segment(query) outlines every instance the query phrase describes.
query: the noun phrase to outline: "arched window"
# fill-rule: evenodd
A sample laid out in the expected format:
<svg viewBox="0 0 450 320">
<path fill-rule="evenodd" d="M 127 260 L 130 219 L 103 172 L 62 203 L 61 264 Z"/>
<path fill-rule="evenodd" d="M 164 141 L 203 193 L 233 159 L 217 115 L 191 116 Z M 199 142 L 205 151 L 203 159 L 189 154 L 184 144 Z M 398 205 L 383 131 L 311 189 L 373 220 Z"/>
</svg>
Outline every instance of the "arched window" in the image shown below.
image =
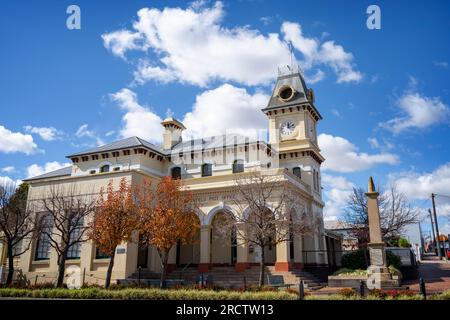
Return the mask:
<svg viewBox="0 0 450 320">
<path fill-rule="evenodd" d="M 238 160 L 240 159 L 236 160 L 233 163 L 232 169 L 233 173 L 239 173 L 244 172 L 244 165 L 243 160 Z"/>
<path fill-rule="evenodd" d="M 301 168 L 299 167 L 294 167 L 293 170 L 293 174 L 296 176 L 301 179 Z"/>
<path fill-rule="evenodd" d="M 204 164 L 203 164 L 201 169 L 202 177 L 209 176 L 213 175 L 212 174 L 212 164 L 206 164 L 208 163 Z"/>
<path fill-rule="evenodd" d="M 102 173 L 111 171 L 110 170 L 110 166 L 108 165 L 103 165 L 100 169 L 101 174 Z"/>
<path fill-rule="evenodd" d="M 181 179 L 181 168 L 179 167 L 173 167 L 171 170 L 171 175 L 172 179 Z"/>
</svg>

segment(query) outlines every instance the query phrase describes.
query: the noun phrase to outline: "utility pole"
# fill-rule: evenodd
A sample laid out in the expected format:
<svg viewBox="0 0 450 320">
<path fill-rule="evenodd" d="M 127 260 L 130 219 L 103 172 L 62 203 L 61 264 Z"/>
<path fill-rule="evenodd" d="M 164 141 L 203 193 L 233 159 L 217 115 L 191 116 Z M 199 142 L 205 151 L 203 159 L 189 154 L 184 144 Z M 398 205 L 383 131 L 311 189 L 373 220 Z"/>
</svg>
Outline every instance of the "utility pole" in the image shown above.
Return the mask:
<svg viewBox="0 0 450 320">
<path fill-rule="evenodd" d="M 433 192 L 431 195 L 432 200 L 433 212 L 435 224 L 436 230 L 436 242 L 438 249 L 438 257 L 440 261 L 442 258 L 441 250 L 440 246 L 439 231 L 437 218 L 435 204 L 435 195 Z"/>
<path fill-rule="evenodd" d="M 431 209 L 428 210 L 430 218 L 430 219 L 432 230 L 432 235 L 433 243 L 435 247 L 435 252 L 436 250 L 436 244 L 437 246 L 436 241 L 435 232 L 433 219 Z"/>
</svg>

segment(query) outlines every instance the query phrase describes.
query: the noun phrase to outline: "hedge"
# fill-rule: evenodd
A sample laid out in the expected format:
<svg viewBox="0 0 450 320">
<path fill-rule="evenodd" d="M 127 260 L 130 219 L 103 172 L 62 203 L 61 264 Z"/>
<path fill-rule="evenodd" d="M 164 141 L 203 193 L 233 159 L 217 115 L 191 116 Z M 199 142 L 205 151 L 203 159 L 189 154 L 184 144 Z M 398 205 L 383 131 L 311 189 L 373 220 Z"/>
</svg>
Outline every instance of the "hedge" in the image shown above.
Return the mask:
<svg viewBox="0 0 450 320">
<path fill-rule="evenodd" d="M 172 290 L 150 289 L 131 289 L 111 290 L 96 288 L 72 289 L 61 289 L 57 288 L 51 289 L 26 289 L 6 288 L 0 290 L 0 297 L 48 298 L 79 299 L 112 299 L 133 300 L 137 299 L 152 300 L 294 300 L 298 298 L 298 295 L 294 293 L 283 291 L 269 292 L 271 291 L 261 292 L 216 291 L 210 290 L 188 290 L 184 289 Z"/>
</svg>

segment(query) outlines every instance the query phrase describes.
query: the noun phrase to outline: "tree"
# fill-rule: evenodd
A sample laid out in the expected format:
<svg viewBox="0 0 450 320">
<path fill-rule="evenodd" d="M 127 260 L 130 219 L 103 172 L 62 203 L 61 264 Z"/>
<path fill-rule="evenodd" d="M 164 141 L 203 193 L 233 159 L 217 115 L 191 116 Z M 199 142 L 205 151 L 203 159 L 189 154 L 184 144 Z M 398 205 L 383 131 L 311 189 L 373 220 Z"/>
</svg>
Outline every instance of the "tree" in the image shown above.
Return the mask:
<svg viewBox="0 0 450 320">
<path fill-rule="evenodd" d="M 14 258 L 21 255 L 30 249 L 31 240 L 38 232 L 40 224 L 32 210 L 27 210 L 27 197 L 29 185 L 23 182 L 18 188 L 14 183 L 3 183 L 0 187 L 0 242 L 6 245 L 8 260 L 8 273 L 6 283 L 8 286 L 12 283 L 14 271 Z"/>
<path fill-rule="evenodd" d="M 292 241 L 294 235 L 300 236 L 317 232 L 320 225 L 319 217 L 315 217 L 312 213 L 308 214 L 306 208 L 299 200 L 299 196 L 291 185 L 280 175 L 265 174 L 255 171 L 236 175 L 233 190 L 230 194 L 230 198 L 238 211 L 236 216 L 230 214 L 222 215 L 223 220 L 218 226 L 220 236 L 228 238 L 233 232 L 245 242 L 259 247 L 261 253 L 260 266 L 259 285 L 264 285 L 265 275 L 265 248 L 271 245 L 275 246 L 279 243 Z"/>
<path fill-rule="evenodd" d="M 55 251 L 57 255 L 58 269 L 58 274 L 56 284 L 57 288 L 63 286 L 66 261 L 70 252 L 79 251 L 80 245 L 88 240 L 88 234 L 89 226 L 88 221 L 95 208 L 95 198 L 90 194 L 84 195 L 74 186 L 52 185 L 48 190 L 44 197 L 38 201 L 43 210 L 47 213 L 41 216 L 42 220 L 41 236 L 45 236 L 48 240 L 50 245 Z"/>
<path fill-rule="evenodd" d="M 100 252 L 107 254 L 110 258 L 106 276 L 105 285 L 106 289 L 110 286 L 112 271 L 114 264 L 116 247 L 123 242 L 132 240 L 132 232 L 137 229 L 137 214 L 135 200 L 132 193 L 132 188 L 125 178 L 121 178 L 118 190 L 114 190 L 112 179 L 107 186 L 106 198 L 103 194 L 103 190 L 101 190 L 99 198 L 97 202 L 89 236 Z"/>
<path fill-rule="evenodd" d="M 168 259 L 170 250 L 179 243 L 182 244 L 188 244 L 194 242 L 200 226 L 195 212 L 196 206 L 191 192 L 184 188 L 181 181 L 170 177 L 164 177 L 156 186 L 156 190 L 153 190 L 150 181 L 145 181 L 139 193 L 139 215 L 140 219 L 139 240 L 141 245 L 151 245 L 155 247 L 159 255 L 161 263 L 161 270 L 160 287 L 165 288 Z"/>
<path fill-rule="evenodd" d="M 409 204 L 407 197 L 402 193 L 398 191 L 395 185 L 391 185 L 385 192 L 380 192 L 379 200 L 381 230 L 383 239 L 395 238 L 400 236 L 407 225 L 417 222 L 419 216 L 419 212 Z M 352 232 L 358 239 L 362 247 L 366 246 L 369 241 L 369 228 L 367 202 L 367 198 L 364 189 L 360 188 L 354 188 L 353 192 L 347 201 L 347 206 L 343 218 L 344 222 L 348 225 Z"/>
</svg>

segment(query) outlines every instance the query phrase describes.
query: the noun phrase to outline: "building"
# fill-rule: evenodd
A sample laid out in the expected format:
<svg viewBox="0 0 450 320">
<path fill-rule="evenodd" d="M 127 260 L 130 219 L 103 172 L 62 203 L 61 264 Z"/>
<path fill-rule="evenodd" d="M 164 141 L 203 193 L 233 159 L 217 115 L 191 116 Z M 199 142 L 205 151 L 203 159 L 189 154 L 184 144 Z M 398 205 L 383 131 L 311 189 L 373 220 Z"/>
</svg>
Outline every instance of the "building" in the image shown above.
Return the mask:
<svg viewBox="0 0 450 320">
<path fill-rule="evenodd" d="M 181 134 L 185 128 L 181 122 L 172 118 L 165 119 L 162 123 L 164 130 L 162 146 L 157 146 L 136 136 L 67 156 L 72 162 L 71 166 L 25 180 L 30 184 L 28 202 L 29 208 L 45 195 L 51 186 L 75 187 L 80 193 L 96 195 L 112 180 L 116 187 L 123 176 L 133 185 L 141 183 L 144 176 L 156 180 L 167 175 L 183 179 L 184 184 L 202 201 L 197 215 L 201 224 L 198 245 L 181 245 L 171 251 L 169 262 L 171 269 L 186 265 L 197 266 L 199 271 L 205 271 L 216 266 L 233 266 L 237 273 L 259 262 L 259 251 L 240 239 L 231 239 L 227 242 L 215 240 L 214 220 L 220 215 L 229 212 L 236 214 L 236 209 L 227 199 L 227 195 L 233 191 L 235 173 L 257 170 L 276 175 L 295 188 L 298 199 L 298 204 L 321 221 L 315 235 L 296 236 L 289 242 L 284 242 L 268 248 L 266 254 L 268 264 L 272 264 L 278 272 L 305 267 L 305 255 L 309 266 L 322 266 L 328 263 L 322 213 L 324 204 L 321 194 L 321 164 L 324 160 L 317 143 L 317 124 L 322 118 L 315 106 L 313 90 L 308 89 L 300 72 L 289 72 L 278 76 L 273 93 L 266 107 L 261 110 L 268 118 L 268 142 L 233 134 L 184 141 Z M 57 259 L 46 238 L 41 236 L 17 262 L 17 267 L 21 275 L 30 281 L 51 281 L 57 277 Z M 126 279 L 140 267 L 157 273 L 160 269 L 159 257 L 153 247 L 140 248 L 134 243 L 125 243 L 117 248 L 112 279 Z M 78 266 L 84 272 L 86 282 L 103 283 L 109 259 L 98 252 L 92 243 L 87 242 L 71 250 L 65 267 Z"/>
</svg>

